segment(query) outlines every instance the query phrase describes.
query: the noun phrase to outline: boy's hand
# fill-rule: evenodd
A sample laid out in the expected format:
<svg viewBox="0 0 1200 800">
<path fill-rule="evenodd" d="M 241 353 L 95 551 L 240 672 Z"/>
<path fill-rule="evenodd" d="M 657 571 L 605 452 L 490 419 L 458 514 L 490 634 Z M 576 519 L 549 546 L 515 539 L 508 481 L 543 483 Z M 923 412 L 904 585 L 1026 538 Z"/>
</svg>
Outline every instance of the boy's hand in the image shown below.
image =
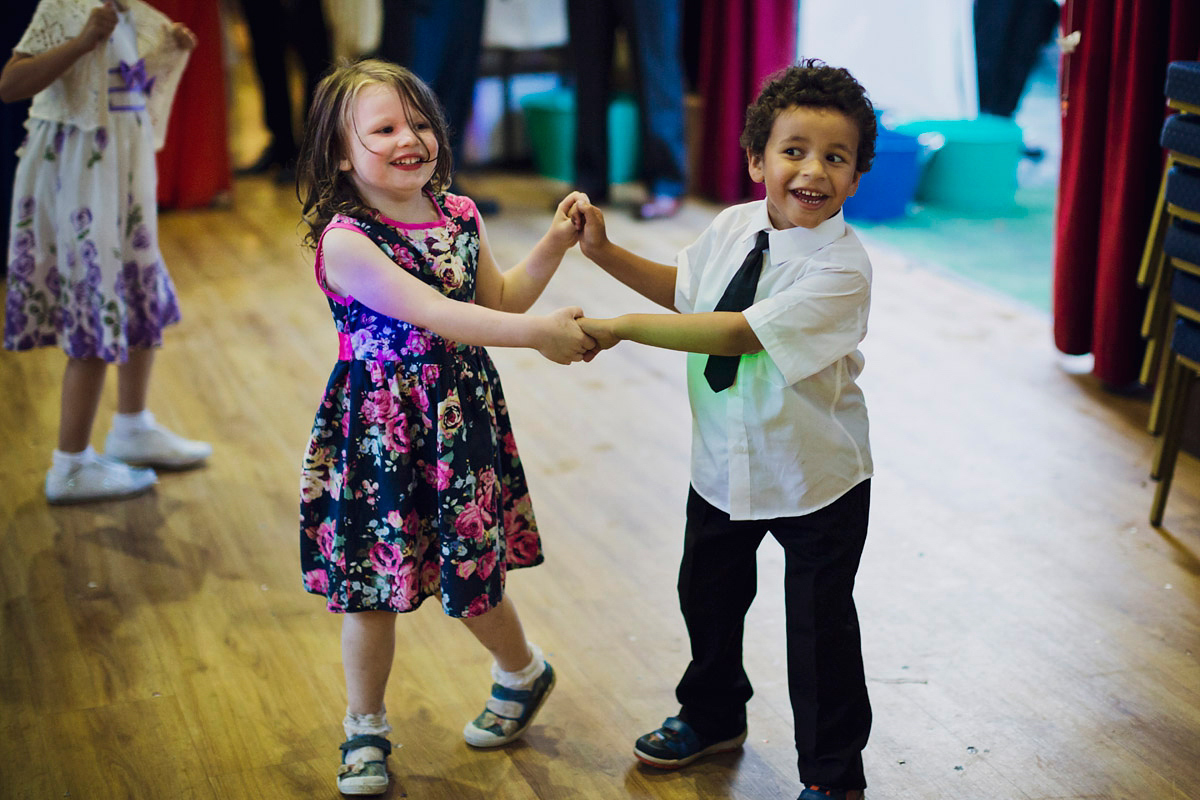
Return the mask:
<svg viewBox="0 0 1200 800">
<path fill-rule="evenodd" d="M 592 205 L 586 195 L 581 195 L 580 201 L 576 203 L 571 213 L 581 231 L 580 247 L 585 256 L 593 258 L 608 242 L 603 214 L 597 206 Z"/>
<path fill-rule="evenodd" d="M 586 199 L 586 195 L 579 192 L 572 192 L 558 204 L 547 236 L 564 252 L 576 244 L 579 239 L 579 226 L 572 217 L 571 210 L 579 202 L 580 198 Z"/>
<path fill-rule="evenodd" d="M 91 51 L 108 40 L 116 26 L 118 21 L 117 11 L 111 0 L 107 0 L 103 4 L 93 8 L 83 29 L 77 37 L 84 46 L 87 51 Z"/>
<path fill-rule="evenodd" d="M 589 360 L 594 356 L 598 344 L 583 331 L 577 321 L 583 314 L 582 309 L 575 307 L 565 307 L 551 313 L 544 318 L 547 322 L 545 335 L 537 349 L 546 358 L 561 364 L 569 364 L 576 361 Z"/>
<path fill-rule="evenodd" d="M 194 33 L 183 23 L 176 22 L 168 25 L 168 33 L 172 38 L 178 48 L 187 51 L 194 49 L 198 45 L 198 40 Z"/>
<path fill-rule="evenodd" d="M 581 316 L 577 321 L 582 331 L 593 339 L 596 344 L 596 351 L 609 349 L 622 340 L 613 332 L 613 319 L 594 319 Z"/>
</svg>

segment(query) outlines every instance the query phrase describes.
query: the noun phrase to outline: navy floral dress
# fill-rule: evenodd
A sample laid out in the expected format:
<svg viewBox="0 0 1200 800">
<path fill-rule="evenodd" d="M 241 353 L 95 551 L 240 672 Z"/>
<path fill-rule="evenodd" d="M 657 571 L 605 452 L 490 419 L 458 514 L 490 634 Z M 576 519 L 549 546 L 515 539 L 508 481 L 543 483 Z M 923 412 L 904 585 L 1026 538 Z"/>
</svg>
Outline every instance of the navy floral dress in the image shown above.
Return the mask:
<svg viewBox="0 0 1200 800">
<path fill-rule="evenodd" d="M 451 617 L 471 617 L 484 613 L 501 601 L 507 569 L 541 564 L 543 556 L 529 496 L 496 369 L 484 348 L 449 341 L 430 331 L 374 311 L 355 300 L 328 291 L 318 247 L 317 280 L 328 297 L 342 351 L 316 415 L 303 466 L 300 524 L 301 560 L 305 589 L 326 597 L 329 611 L 413 611 L 430 595 L 440 595 L 445 612 Z M 446 194 L 433 197 L 443 219 L 428 226 L 337 216 L 328 227 L 352 228 L 368 236 L 401 268 L 456 300 L 473 303 L 479 243 L 476 207 L 468 198 Z"/>
</svg>

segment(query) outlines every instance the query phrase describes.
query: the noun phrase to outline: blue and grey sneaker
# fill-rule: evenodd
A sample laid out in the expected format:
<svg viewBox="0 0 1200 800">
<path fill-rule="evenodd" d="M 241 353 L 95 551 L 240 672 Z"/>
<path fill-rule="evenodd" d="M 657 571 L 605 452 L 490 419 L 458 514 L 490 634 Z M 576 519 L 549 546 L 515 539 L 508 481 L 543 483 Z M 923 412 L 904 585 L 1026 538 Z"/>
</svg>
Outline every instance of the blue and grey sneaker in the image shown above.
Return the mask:
<svg viewBox="0 0 1200 800">
<path fill-rule="evenodd" d="M 668 717 L 660 728 L 639 738 L 635 744 L 634 755 L 642 762 L 661 769 L 674 769 L 687 765 L 704 756 L 730 751 L 740 748 L 747 737 L 747 730 L 727 739 L 711 742 L 703 741 L 688 724 L 677 717 Z"/>
<path fill-rule="evenodd" d="M 483 748 L 501 746 L 520 738 L 530 725 L 555 685 L 555 674 L 549 662 L 544 662 L 544 670 L 529 689 L 521 690 L 510 689 L 494 683 L 484 710 L 480 715 L 465 726 L 463 733 L 465 741 L 471 746 Z"/>
</svg>

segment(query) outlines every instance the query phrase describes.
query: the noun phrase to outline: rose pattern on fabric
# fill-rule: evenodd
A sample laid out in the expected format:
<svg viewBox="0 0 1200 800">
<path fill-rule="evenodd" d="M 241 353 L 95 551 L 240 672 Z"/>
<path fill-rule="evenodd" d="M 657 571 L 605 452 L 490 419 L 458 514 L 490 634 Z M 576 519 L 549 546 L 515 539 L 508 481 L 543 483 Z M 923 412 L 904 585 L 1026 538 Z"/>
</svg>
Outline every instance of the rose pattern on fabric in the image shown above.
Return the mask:
<svg viewBox="0 0 1200 800">
<path fill-rule="evenodd" d="M 347 337 L 354 358 L 336 363 L 315 418 L 302 469 L 300 514 L 302 582 L 306 591 L 325 596 L 329 610 L 339 612 L 367 610 L 410 611 L 429 597 L 439 596 L 446 614 L 462 618 L 487 612 L 502 598 L 507 569 L 541 564 L 543 557 L 529 493 L 495 367 L 484 349 L 448 341 L 432 332 L 377 313 L 353 300 L 345 305 L 329 299 L 337 331 Z M 479 241 L 474 205 L 464 197 L 438 195 L 446 220 L 435 226 L 394 227 L 383 220 L 337 219 L 366 233 L 396 264 L 455 300 L 473 302 Z"/>
</svg>

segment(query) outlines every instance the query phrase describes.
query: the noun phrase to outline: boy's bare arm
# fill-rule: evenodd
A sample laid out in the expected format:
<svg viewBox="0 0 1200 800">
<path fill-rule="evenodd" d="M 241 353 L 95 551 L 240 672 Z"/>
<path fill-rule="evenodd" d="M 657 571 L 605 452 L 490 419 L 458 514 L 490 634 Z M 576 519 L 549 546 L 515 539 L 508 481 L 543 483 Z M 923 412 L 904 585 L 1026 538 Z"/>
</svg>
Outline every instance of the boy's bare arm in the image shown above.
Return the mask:
<svg viewBox="0 0 1200 800">
<path fill-rule="evenodd" d="M 594 338 L 601 349 L 607 349 L 623 339 L 661 348 L 689 352 L 718 355 L 738 355 L 757 352 L 764 348 L 742 312 L 703 312 L 687 314 L 629 314 L 609 319 L 580 318 L 578 322 L 585 332 Z"/>
<path fill-rule="evenodd" d="M 677 271 L 674 266 L 660 263 L 639 256 L 611 242 L 607 236 L 602 212 L 583 195 L 568 212 L 581 229 L 580 246 L 583 254 L 622 283 L 658 305 L 674 311 L 675 284 Z"/>
</svg>

